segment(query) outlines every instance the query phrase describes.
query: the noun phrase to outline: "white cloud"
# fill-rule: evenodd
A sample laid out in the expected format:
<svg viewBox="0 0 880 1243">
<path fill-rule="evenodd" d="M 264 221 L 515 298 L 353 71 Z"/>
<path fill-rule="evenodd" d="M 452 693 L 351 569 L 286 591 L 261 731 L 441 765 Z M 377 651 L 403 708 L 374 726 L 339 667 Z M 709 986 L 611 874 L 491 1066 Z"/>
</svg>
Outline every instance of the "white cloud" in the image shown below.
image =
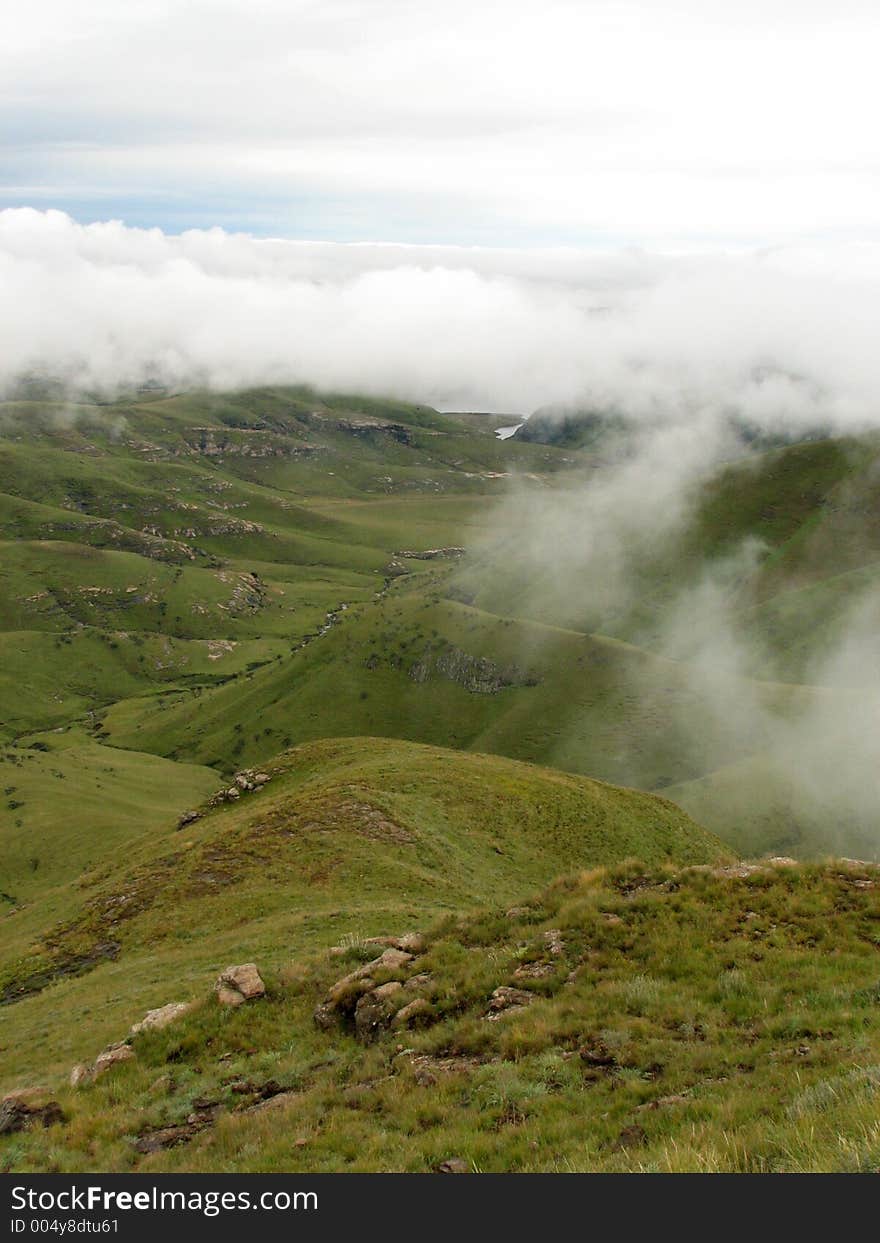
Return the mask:
<svg viewBox="0 0 880 1243">
<path fill-rule="evenodd" d="M 82 226 L 60 212 L 0 211 L 0 382 L 37 367 L 82 383 L 113 387 L 156 371 L 173 384 L 207 383 L 218 387 L 284 381 L 393 394 L 446 406 L 526 411 L 550 402 L 576 402 L 625 411 L 634 417 L 704 418 L 735 409 L 765 424 L 827 420 L 843 427 L 880 419 L 880 366 L 874 334 L 880 311 L 880 247 L 784 249 L 759 253 L 668 255 L 637 252 L 540 251 L 267 241 L 215 229 L 172 236 L 111 222 Z"/>
<path fill-rule="evenodd" d="M 661 6 L 646 0 L 484 0 L 478 5 L 458 0 L 144 0 L 123 4 L 94 0 L 36 0 L 18 5 L 0 53 L 0 103 L 8 120 L 1 183 L 6 203 L 92 202 L 95 214 L 125 210 L 141 220 L 226 219 L 286 233 L 385 238 L 570 237 L 669 243 L 696 237 L 761 242 L 829 234 L 876 235 L 880 205 L 874 119 L 878 111 L 875 7 L 860 0 L 683 1 Z"/>
</svg>

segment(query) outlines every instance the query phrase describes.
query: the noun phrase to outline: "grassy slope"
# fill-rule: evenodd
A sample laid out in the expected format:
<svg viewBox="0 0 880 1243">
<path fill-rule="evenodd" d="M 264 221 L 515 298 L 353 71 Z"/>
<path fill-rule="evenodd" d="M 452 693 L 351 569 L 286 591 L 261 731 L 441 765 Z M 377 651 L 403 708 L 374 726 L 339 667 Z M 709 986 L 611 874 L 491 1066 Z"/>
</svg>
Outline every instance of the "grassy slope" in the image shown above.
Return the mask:
<svg viewBox="0 0 880 1243">
<path fill-rule="evenodd" d="M 284 745 L 339 733 L 407 736 L 428 742 L 506 754 L 649 789 L 699 776 L 736 756 L 749 755 L 757 740 L 716 712 L 717 686 L 699 687 L 686 667 L 613 639 L 502 618 L 442 596 L 443 581 L 432 574 L 412 582 L 398 580 L 384 601 L 346 611 L 338 625 L 319 641 L 247 678 L 212 690 L 122 702 L 103 715 L 103 730 L 115 745 L 144 747 L 160 754 L 220 765 L 225 757 L 258 762 Z M 452 650 L 520 672 L 519 683 L 493 693 L 476 693 L 434 669 L 423 682 L 412 677 L 426 656 Z M 779 685 L 754 683 L 748 692 L 781 712 L 811 692 Z"/>
<path fill-rule="evenodd" d="M 409 562 L 410 578 L 376 600 L 389 559 L 400 548 L 459 544 L 480 549 L 505 472 L 537 476 L 536 491 L 588 458 L 547 446 L 495 441 L 489 419 L 452 419 L 421 408 L 277 390 L 231 395 L 184 394 L 84 410 L 75 424 L 52 422 L 50 410 L 15 422 L 0 449 L 9 458 L 6 535 L 0 572 L 0 693 L 5 737 L 77 721 L 90 709 L 104 709 L 104 741 L 228 770 L 302 740 L 336 734 L 383 734 L 507 754 L 650 789 L 703 780 L 701 811 L 729 831 L 710 776 L 765 744 L 719 714 L 717 686 L 699 686 L 686 669 L 612 638 L 644 637 L 682 583 L 750 535 L 765 541 L 771 553 L 735 604 L 746 632 L 756 639 L 755 675 L 771 682 L 745 686 L 746 693 L 783 714 L 813 693 L 772 681 L 801 679 L 820 642 L 836 633 L 846 609 L 874 579 L 880 546 L 872 438 L 793 445 L 731 466 L 705 489 L 691 527 L 646 575 L 636 613 L 623 618 L 582 617 L 549 581 L 520 581 L 512 531 L 511 555 L 468 557 L 463 564 Z M 415 684 L 411 668 L 439 644 L 500 664 L 517 664 L 536 674 L 539 683 L 481 696 L 436 674 Z M 779 792 L 755 780 L 751 804 L 738 797 L 738 840 L 756 844 L 779 808 Z M 343 600 L 351 606 L 338 629 L 301 651 L 295 650 Z M 836 546 L 862 567 L 834 574 Z M 245 575 L 261 578 L 255 601 Z M 802 849 L 823 838 L 809 831 Z"/>
<path fill-rule="evenodd" d="M 635 853 L 651 861 L 701 862 L 726 857 L 721 844 L 665 799 L 495 757 L 468 755 L 391 740 L 352 739 L 316 743 L 279 757 L 270 784 L 232 806 L 215 809 L 179 833 L 166 820 L 127 844 L 124 857 L 107 854 L 66 893 L 66 908 L 49 893 L 52 925 L 39 896 L 5 918 L 3 978 L 14 994 L 55 971 L 57 983 L 0 1009 L 0 1036 L 6 1081 L 65 1070 L 129 1012 L 168 1000 L 169 993 L 195 988 L 229 961 L 260 956 L 278 968 L 293 951 L 324 942 L 329 934 L 377 934 L 390 924 L 420 922 L 444 912 L 480 907 L 488 894 L 510 903 L 571 865 L 588 866 Z M 62 978 L 69 964 L 108 941 L 118 945 L 118 958 L 75 978 Z M 60 1027 L 50 1017 L 63 1011 L 72 1021 Z"/>
<path fill-rule="evenodd" d="M 429 931 L 426 952 L 397 975 L 428 974 L 421 1024 L 408 1032 L 388 1031 L 365 1047 L 347 1026 L 317 1031 L 310 1015 L 330 984 L 376 951 L 355 942 L 341 959 L 323 953 L 266 963 L 269 997 L 230 1013 L 219 1008 L 200 981 L 201 1006 L 164 1032 L 135 1039 L 136 1058 L 87 1089 L 60 1093 L 68 1123 L 0 1142 L 5 1168 L 182 1170 L 427 1171 L 454 1157 L 481 1171 L 879 1171 L 880 1143 L 876 1110 L 880 1040 L 877 971 L 880 918 L 877 871 L 848 865 L 680 870 L 631 864 L 574 875 L 506 915 L 504 894 L 480 917 L 448 918 Z M 213 1101 L 219 1117 L 188 1143 L 141 1158 L 131 1143 L 136 1135 L 187 1120 L 199 1100 Z M 488 1023 L 483 1016 L 493 990 L 504 983 L 529 990 L 531 1005 Z M 289 1093 L 272 1107 L 244 1113 L 269 1078 Z M 525 981 L 514 972 L 530 963 L 545 973 Z M 551 929 L 560 952 L 552 956 L 543 932 Z M 117 1037 L 126 1029 L 130 1014 L 116 1020 Z"/>
</svg>

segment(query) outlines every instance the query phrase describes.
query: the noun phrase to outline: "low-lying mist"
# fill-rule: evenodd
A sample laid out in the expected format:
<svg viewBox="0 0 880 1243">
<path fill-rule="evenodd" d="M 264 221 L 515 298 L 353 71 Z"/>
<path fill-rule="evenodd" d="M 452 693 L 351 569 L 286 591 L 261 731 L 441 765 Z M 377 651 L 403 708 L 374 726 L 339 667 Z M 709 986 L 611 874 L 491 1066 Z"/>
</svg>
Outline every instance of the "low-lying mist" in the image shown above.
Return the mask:
<svg viewBox="0 0 880 1243">
<path fill-rule="evenodd" d="M 27 372 L 49 373 L 77 387 L 110 390 L 152 378 L 169 385 L 226 388 L 285 382 L 345 391 L 390 394 L 443 407 L 527 412 L 549 403 L 573 403 L 641 418 L 687 417 L 698 423 L 733 410 L 762 425 L 828 421 L 841 428 L 871 422 L 880 410 L 880 364 L 873 328 L 880 316 L 880 246 L 785 249 L 733 254 L 662 255 L 637 251 L 533 250 L 271 241 L 211 229 L 172 236 L 115 222 L 81 225 L 61 212 L 12 209 L 0 212 L 0 389 Z"/>
<path fill-rule="evenodd" d="M 873 568 L 880 554 L 858 529 L 874 521 L 870 488 L 850 508 L 850 527 L 821 525 L 810 575 L 786 574 L 798 557 L 740 522 L 737 497 L 748 490 L 748 472 L 720 484 L 725 465 L 748 454 L 733 424 L 790 437 L 819 426 L 836 435 L 864 432 L 880 423 L 880 247 L 766 250 L 761 253 L 661 255 L 263 241 L 214 229 L 173 236 L 112 222 L 82 226 L 60 212 L 0 211 L 0 389 L 11 390 L 23 374 L 51 375 L 70 387 L 110 393 L 149 380 L 177 388 L 199 385 L 225 389 L 280 382 L 411 399 L 445 408 L 528 412 L 538 407 L 596 411 L 627 422 L 627 452 L 598 454 L 590 468 L 560 488 L 513 487 L 476 554 L 487 608 L 581 631 L 608 635 L 651 655 L 627 666 L 629 697 L 644 695 L 643 677 L 674 683 L 678 715 L 667 723 L 659 706 L 652 729 L 674 729 L 682 759 L 675 771 L 647 774 L 625 737 L 613 778 L 664 788 L 742 846 L 879 853 L 880 605 Z M 828 587 L 839 561 L 847 582 Z M 704 499 L 716 495 L 710 521 Z"/>
<path fill-rule="evenodd" d="M 618 460 L 600 461 L 575 483 L 551 492 L 523 481 L 494 513 L 493 528 L 477 551 L 476 602 L 491 609 L 610 638 L 638 650 L 638 658 L 619 661 L 621 694 L 609 713 L 629 711 L 626 703 L 642 703 L 655 733 L 675 740 L 675 770 L 657 773 L 654 746 L 641 727 L 623 736 L 614 766 L 599 775 L 664 791 L 744 851 L 880 855 L 880 550 L 871 533 L 876 450 L 869 441 L 811 443 L 811 458 L 795 464 L 805 480 L 783 485 L 782 476 L 798 446 L 767 455 L 748 452 L 725 421 L 684 421 L 635 434 Z M 842 479 L 825 503 L 805 501 L 792 539 L 761 537 L 761 518 L 772 531 L 773 501 L 787 485 L 796 501 L 833 443 Z M 849 533 L 850 509 L 862 518 L 865 532 Z M 562 738 L 559 758 L 570 764 L 576 757 Z M 835 550 L 835 531 L 848 543 Z"/>
</svg>

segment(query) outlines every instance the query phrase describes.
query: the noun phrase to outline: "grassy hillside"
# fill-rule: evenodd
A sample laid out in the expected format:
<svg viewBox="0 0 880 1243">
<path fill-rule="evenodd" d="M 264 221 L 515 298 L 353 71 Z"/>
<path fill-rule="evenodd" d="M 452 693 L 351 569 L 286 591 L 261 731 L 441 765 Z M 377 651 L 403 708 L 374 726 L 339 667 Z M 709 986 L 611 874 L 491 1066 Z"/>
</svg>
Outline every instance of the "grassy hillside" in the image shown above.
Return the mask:
<svg viewBox="0 0 880 1243">
<path fill-rule="evenodd" d="M 111 827 L 112 803 L 103 822 L 89 805 L 77 825 L 66 824 L 59 810 L 42 825 L 43 848 L 56 881 L 85 869 L 77 883 L 40 893 L 26 884 L 28 861 L 12 862 L 23 896 L 5 916 L 1 987 L 8 1004 L 0 1010 L 4 1076 L 41 1075 L 119 1021 L 120 1012 L 156 1003 L 163 993 L 224 965 L 224 959 L 261 954 L 281 965 L 294 947 L 307 948 L 331 934 L 371 935 L 386 926 L 481 906 L 488 894 L 512 902 L 570 865 L 589 866 L 635 854 L 650 861 L 704 862 L 726 857 L 725 848 L 672 803 L 641 793 L 491 756 L 466 755 L 394 740 L 352 739 L 311 744 L 280 756 L 267 770 L 272 780 L 261 789 L 215 807 L 180 831 L 166 814 L 173 790 L 140 823 L 140 833 Z M 187 792 L 193 803 L 204 790 L 204 771 L 196 769 Z M 84 1021 L 61 1029 L 50 1018 L 61 1010 Z M 113 780 L 125 778 L 126 752 L 121 757 Z M 131 798 L 138 793 L 131 759 Z M 104 852 L 89 855 L 100 840 Z"/>
<path fill-rule="evenodd" d="M 831 862 L 820 866 L 718 866 L 683 869 L 630 863 L 573 875 L 513 909 L 499 892 L 480 916 L 449 916 L 430 927 L 417 953 L 334 992 L 340 1002 L 319 1028 L 311 1017 L 337 980 L 376 957 L 383 947 L 349 939 L 330 956 L 328 941 L 305 957 L 295 952 L 263 963 L 269 994 L 230 1013 L 209 996 L 210 971 L 174 984 L 173 997 L 195 1000 L 195 1010 L 162 1031 L 133 1038 L 135 1057 L 90 1086 L 58 1091 L 65 1122 L 0 1141 L 5 1169 L 392 1171 L 429 1171 L 449 1162 L 476 1171 L 880 1171 L 876 1102 L 880 1053 L 877 957 L 880 932 L 877 869 Z M 137 1008 L 115 1015 L 115 1038 L 122 1038 Z M 399 933 L 412 924 L 386 923 L 382 931 Z M 379 996 L 368 990 L 397 979 Z"/>
<path fill-rule="evenodd" d="M 380 735 L 511 756 L 642 788 L 700 791 L 700 816 L 752 851 L 783 841 L 797 854 L 823 848 L 873 854 L 873 826 L 861 814 L 836 817 L 826 804 L 793 809 L 783 782 L 752 780 L 730 800 L 722 773 L 765 755 L 774 724 L 821 700 L 813 685 L 830 677 L 820 658 L 874 588 L 880 556 L 876 437 L 818 440 L 745 456 L 696 486 L 687 522 L 640 559 L 637 591 L 621 608 L 603 609 L 572 568 L 522 557 L 522 539 L 548 504 L 558 509 L 594 487 L 596 461 L 581 449 L 495 438 L 489 416 L 452 416 L 396 402 L 269 388 L 236 394 L 136 394 L 106 405 L 17 402 L 0 410 L 0 658 L 0 742 L 27 744 L 35 732 L 64 728 L 102 743 L 228 773 L 300 742 L 337 735 Z M 747 576 L 728 584 L 723 616 L 743 639 L 747 662 L 713 677 L 667 655 L 662 638 L 671 608 L 747 539 L 764 549 Z M 758 706 L 758 714 L 727 711 L 741 701 Z M 427 560 L 405 555 L 433 550 L 452 552 Z M 852 679 L 834 712 L 846 713 Z M 498 508 L 513 486 L 517 503 Z"/>
<path fill-rule="evenodd" d="M 751 751 L 758 740 L 734 718 L 727 720 L 715 710 L 718 685 L 706 686 L 693 679 L 687 667 L 612 639 L 503 618 L 440 595 L 440 581 L 431 576 L 425 584 L 399 579 L 383 600 L 347 610 L 326 637 L 246 677 L 211 690 L 128 699 L 102 714 L 97 729 L 115 745 L 146 748 L 162 755 L 210 765 L 262 761 L 281 746 L 339 733 L 404 735 L 423 741 L 529 759 L 617 782 L 651 788 L 699 776 Z M 811 692 L 774 684 L 750 683 L 748 692 L 780 711 Z"/>
</svg>

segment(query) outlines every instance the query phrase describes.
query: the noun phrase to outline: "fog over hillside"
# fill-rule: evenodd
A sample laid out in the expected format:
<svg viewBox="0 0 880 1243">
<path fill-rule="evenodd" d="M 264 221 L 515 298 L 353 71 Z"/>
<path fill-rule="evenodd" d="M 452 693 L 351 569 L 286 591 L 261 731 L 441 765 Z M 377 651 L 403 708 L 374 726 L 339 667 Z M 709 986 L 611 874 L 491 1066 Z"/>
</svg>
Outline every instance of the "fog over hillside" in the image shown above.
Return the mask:
<svg viewBox="0 0 880 1243">
<path fill-rule="evenodd" d="M 22 373 L 49 373 L 71 386 L 111 393 L 149 379 L 177 389 L 201 384 L 218 389 L 284 382 L 387 395 L 453 408 L 527 411 L 553 404 L 621 415 L 635 428 L 623 459 L 605 461 L 582 485 L 535 496 L 515 487 L 494 510 L 479 552 L 528 593 L 554 600 L 559 619 L 583 611 L 588 628 L 601 630 L 638 606 L 656 558 L 664 556 L 693 520 L 699 488 L 723 462 L 744 453 L 729 431 L 731 417 L 792 436 L 820 425 L 833 434 L 859 433 L 880 423 L 880 366 L 873 327 L 880 319 L 880 246 L 785 248 L 722 254 L 594 253 L 260 240 L 215 229 L 173 236 L 111 222 L 81 226 L 61 212 L 24 209 L 0 212 L 0 262 L 4 286 L 2 380 L 9 392 Z M 737 593 L 769 555 L 762 543 L 748 537 L 676 584 L 630 639 L 687 667 L 696 692 L 717 704 L 717 726 L 753 738 L 784 789 L 786 807 L 833 803 L 864 825 L 876 819 L 880 660 L 875 634 L 880 605 L 871 574 L 837 609 L 834 624 L 798 681 L 836 690 L 771 703 L 750 678 L 787 681 L 737 603 Z"/>
<path fill-rule="evenodd" d="M 767 427 L 811 425 L 820 420 L 842 430 L 872 424 L 880 417 L 880 365 L 873 328 L 880 318 L 880 246 L 796 247 L 725 253 L 650 254 L 643 251 L 519 250 L 260 240 L 215 229 L 172 235 L 113 222 L 80 225 L 63 213 L 22 208 L 0 212 L 0 275 L 6 295 L 0 313 L 0 383 L 7 388 L 24 372 L 48 372 L 72 384 L 107 390 L 153 378 L 177 388 L 199 384 L 222 388 L 281 382 L 386 394 L 446 407 L 528 412 L 539 406 L 565 402 L 642 418 L 706 424 L 731 411 Z"/>
</svg>

